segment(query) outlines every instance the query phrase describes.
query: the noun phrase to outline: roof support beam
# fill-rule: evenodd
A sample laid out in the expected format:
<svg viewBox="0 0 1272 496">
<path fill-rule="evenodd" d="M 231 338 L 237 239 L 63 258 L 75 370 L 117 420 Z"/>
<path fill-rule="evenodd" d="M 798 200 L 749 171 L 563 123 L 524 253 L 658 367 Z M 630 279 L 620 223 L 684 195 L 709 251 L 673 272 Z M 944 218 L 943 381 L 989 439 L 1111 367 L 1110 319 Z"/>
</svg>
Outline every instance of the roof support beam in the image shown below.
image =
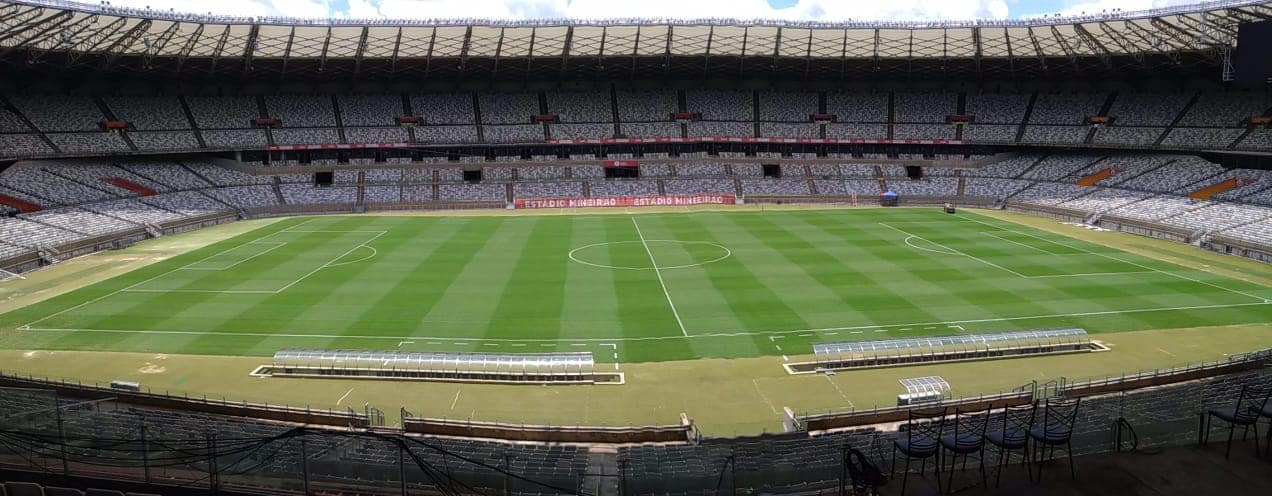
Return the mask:
<svg viewBox="0 0 1272 496">
<path fill-rule="evenodd" d="M 295 26 L 293 26 L 290 31 L 284 53 L 281 74 L 286 74 L 290 60 L 292 50 L 295 38 Z"/>
<path fill-rule="evenodd" d="M 597 61 L 598 69 L 604 69 L 605 51 L 606 44 L 607 40 L 607 34 L 608 26 L 602 26 L 602 36 L 600 42 L 600 48 L 599 48 Z"/>
<path fill-rule="evenodd" d="M 1047 66 L 1044 53 L 1035 33 L 1034 32 L 1032 27 L 1027 27 L 1026 30 L 1029 36 L 1031 42 L 1035 50 L 1036 55 L 1043 70 L 1047 70 Z"/>
<path fill-rule="evenodd" d="M 710 25 L 705 50 L 703 58 L 703 68 L 705 72 L 709 66 L 709 62 L 712 45 L 714 41 L 714 25 Z"/>
<path fill-rule="evenodd" d="M 257 47 L 259 36 L 259 32 L 260 26 L 254 23 L 249 30 L 248 39 L 244 51 L 244 70 L 252 70 L 252 64 Z"/>
<path fill-rule="evenodd" d="M 5 11 L 4 15 L 0 16 L 0 25 L 7 24 L 28 24 L 33 19 L 39 18 L 44 12 L 44 8 L 40 7 L 31 7 L 21 6 L 17 4 L 9 4 L 10 8 Z M 16 27 L 6 27 L 7 30 L 16 30 Z M 11 23 L 13 19 L 21 19 Z"/>
<path fill-rule="evenodd" d="M 33 51 L 29 53 L 28 60 L 32 62 L 38 61 L 55 50 L 60 49 L 64 55 L 68 55 L 75 45 L 81 34 L 95 26 L 100 18 L 96 13 L 82 18 L 74 23 L 63 27 L 61 31 L 57 34 L 59 38 L 57 42 L 43 50 Z M 5 54 L 0 54 L 1 58 Z"/>
<path fill-rule="evenodd" d="M 178 22 L 172 22 L 157 38 L 146 52 L 143 59 L 143 66 L 149 68 L 154 58 L 165 49 L 180 29 L 182 23 Z"/>
<path fill-rule="evenodd" d="M 149 19 L 145 19 L 135 25 L 123 36 L 118 38 L 111 46 L 106 49 L 107 57 L 102 68 L 108 68 L 112 66 L 117 59 L 127 51 L 144 33 L 148 31 L 152 23 Z"/>
<path fill-rule="evenodd" d="M 364 26 L 361 31 L 358 44 L 355 55 L 355 64 L 354 75 L 359 74 L 361 69 L 362 63 L 364 58 L 365 50 L 368 44 L 369 31 L 370 27 Z"/>
<path fill-rule="evenodd" d="M 743 74 L 745 70 L 745 62 L 749 38 L 749 28 L 744 28 L 741 49 L 738 57 L 739 61 L 738 71 L 739 75 Z"/>
<path fill-rule="evenodd" d="M 1054 39 L 1069 60 L 1072 66 L 1079 72 L 1081 72 L 1080 64 L 1077 59 L 1077 52 L 1076 47 L 1070 45 L 1070 40 L 1061 35 L 1056 26 L 1052 25 L 1049 29 Z M 1080 40 L 1076 39 L 1074 41 L 1080 42 Z"/>
<path fill-rule="evenodd" d="M 811 66 L 813 42 L 814 37 L 812 31 L 810 30 L 807 44 L 806 48 L 804 76 L 806 80 L 810 77 L 811 70 Z"/>
<path fill-rule="evenodd" d="M 471 46 L 471 42 L 473 27 L 470 25 L 467 26 L 461 47 L 459 68 L 462 69 L 467 67 L 467 59 L 469 54 L 469 50 Z"/>
<path fill-rule="evenodd" d="M 328 56 L 333 28 L 328 25 L 325 36 L 320 59 L 319 70 L 320 72 L 325 71 L 325 66 Z"/>
<path fill-rule="evenodd" d="M 1272 19 L 1272 15 L 1266 14 L 1262 12 L 1257 11 L 1248 9 L 1243 7 L 1236 7 L 1229 9 L 1233 12 L 1242 14 L 1251 17 L 1257 18 L 1263 20 L 1267 20 Z M 1259 6 L 1250 6 L 1253 8 Z"/>
<path fill-rule="evenodd" d="M 1089 31 L 1081 24 L 1074 24 L 1075 31 L 1082 40 L 1096 51 L 1098 56 L 1103 64 L 1107 68 L 1111 68 L 1110 56 L 1110 52 L 1104 44 L 1093 34 Z"/>
<path fill-rule="evenodd" d="M 502 49 L 504 42 L 507 27 L 500 27 L 500 33 L 496 48 L 495 57 L 493 63 L 492 75 L 497 74 L 502 53 Z"/>
<path fill-rule="evenodd" d="M 118 17 L 111 22 L 103 26 L 90 34 L 88 38 L 94 40 L 92 44 L 85 49 L 76 51 L 71 50 L 77 45 L 73 44 L 67 46 L 67 52 L 68 56 L 66 66 L 70 67 L 76 64 L 83 57 L 91 53 L 96 53 L 99 47 L 113 36 L 126 25 L 127 19 L 123 17 Z"/>
<path fill-rule="evenodd" d="M 218 40 L 212 59 L 210 67 L 211 71 L 215 71 L 218 62 L 223 55 L 223 52 L 228 40 L 231 30 L 231 26 L 226 24 Z"/>
<path fill-rule="evenodd" d="M 674 33 L 674 26 L 668 25 L 667 35 L 664 52 L 664 61 L 663 63 L 664 75 L 670 71 L 670 62 Z"/>
<path fill-rule="evenodd" d="M 51 21 L 57 21 L 72 16 L 72 12 L 68 10 L 58 11 L 53 15 L 45 17 L 38 15 L 44 13 L 42 8 L 37 15 L 30 19 L 25 20 L 19 25 L 7 29 L 8 32 L 0 36 L 0 42 L 6 41 L 24 34 L 35 28 Z"/>
<path fill-rule="evenodd" d="M 1113 28 L 1104 21 L 1098 23 L 1101 31 L 1115 44 L 1116 44 L 1123 54 L 1129 54 L 1141 67 L 1145 66 L 1143 55 L 1139 49 L 1128 39 L 1124 33 Z"/>
<path fill-rule="evenodd" d="M 973 56 L 974 62 L 974 66 L 977 72 L 981 71 L 982 53 L 982 47 L 981 28 L 977 27 L 972 28 L 973 46 L 974 52 Z"/>
<path fill-rule="evenodd" d="M 772 58 L 771 63 L 771 67 L 776 68 L 780 57 L 782 40 L 782 29 L 779 25 L 776 32 L 774 45 Z"/>
<path fill-rule="evenodd" d="M 560 74 L 564 77 L 568 68 L 568 63 L 572 47 L 573 39 L 573 26 L 568 26 L 566 32 L 561 55 L 561 61 Z"/>
<path fill-rule="evenodd" d="M 1160 18 L 1151 18 L 1150 24 L 1164 32 L 1180 44 L 1177 49 L 1189 49 L 1194 48 L 1194 42 L 1190 34 L 1186 31 Z"/>
<path fill-rule="evenodd" d="M 193 34 L 187 39 L 185 44 L 180 51 L 178 55 L 178 72 L 183 67 L 184 63 L 189 57 L 200 39 L 204 31 L 206 25 L 200 22 L 197 26 Z"/>
<path fill-rule="evenodd" d="M 393 51 L 391 57 L 390 74 L 396 73 L 403 32 L 403 27 L 399 26 L 396 33 Z M 430 40 L 429 54 L 431 57 L 432 40 Z"/>
<path fill-rule="evenodd" d="M 0 58 L 14 50 L 23 48 L 33 42 L 37 43 L 43 40 L 47 34 L 68 23 L 73 17 L 72 11 L 64 10 L 55 15 L 44 18 L 34 25 L 31 25 L 29 29 L 16 30 L 4 36 L 0 37 L 0 41 L 4 41 L 17 35 L 29 31 L 37 25 L 41 25 L 48 24 L 41 29 L 27 36 L 20 41 L 0 51 Z"/>
</svg>

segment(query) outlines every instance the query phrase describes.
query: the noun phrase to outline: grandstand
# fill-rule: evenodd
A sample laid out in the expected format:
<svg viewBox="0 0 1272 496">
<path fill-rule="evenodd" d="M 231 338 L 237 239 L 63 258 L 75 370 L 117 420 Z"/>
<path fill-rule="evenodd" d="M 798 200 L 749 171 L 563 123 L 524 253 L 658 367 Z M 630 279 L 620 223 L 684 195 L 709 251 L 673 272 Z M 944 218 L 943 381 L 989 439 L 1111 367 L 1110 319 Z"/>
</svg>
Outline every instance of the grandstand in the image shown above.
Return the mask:
<svg viewBox="0 0 1272 496">
<path fill-rule="evenodd" d="M 1272 311 L 1272 87 L 1232 81 L 1240 29 L 1272 16 L 1269 1 L 1225 0 L 1157 9 L 1023 19 L 925 22 L 700 20 L 528 21 L 304 19 L 203 15 L 60 0 L 0 0 L 0 343 L 0 494 L 160 493 L 281 494 L 842 494 L 869 481 L 848 467 L 855 458 L 888 472 L 894 442 L 933 426 L 911 420 L 926 406 L 945 435 L 972 417 L 1007 436 L 1007 414 L 1029 405 L 1043 423 L 1053 405 L 1082 399 L 1065 438 L 1070 456 L 1126 463 L 1120 451 L 1178 450 L 1221 428 L 1196 421 L 1272 388 L 1267 338 Z M 983 457 L 957 473 L 964 489 L 983 484 L 973 471 L 1006 476 L 1006 491 L 1100 492 L 1053 462 L 1040 486 Z M 1172 492 L 1171 483 L 1142 482 L 1124 492 Z M 1216 454 L 1214 448 L 1183 451 L 1189 465 Z M 915 395 L 914 384 L 939 384 L 939 394 Z M 885 477 L 889 494 L 905 482 Z"/>
</svg>

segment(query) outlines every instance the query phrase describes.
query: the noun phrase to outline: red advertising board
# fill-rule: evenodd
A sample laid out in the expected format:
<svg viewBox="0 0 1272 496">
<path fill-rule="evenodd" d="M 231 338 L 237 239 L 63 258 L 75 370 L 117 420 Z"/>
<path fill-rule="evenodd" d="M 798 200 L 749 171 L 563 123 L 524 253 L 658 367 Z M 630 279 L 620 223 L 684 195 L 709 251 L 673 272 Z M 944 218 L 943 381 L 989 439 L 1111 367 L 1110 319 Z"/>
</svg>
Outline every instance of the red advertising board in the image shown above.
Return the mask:
<svg viewBox="0 0 1272 496">
<path fill-rule="evenodd" d="M 639 166 L 639 162 L 634 160 L 607 160 L 602 163 L 604 167 L 611 168 L 631 168 Z"/>
<path fill-rule="evenodd" d="M 608 207 L 668 206 L 682 206 L 708 204 L 732 204 L 736 203 L 735 195 L 713 194 L 698 194 L 696 195 L 671 195 L 628 197 L 557 198 L 547 198 L 515 199 L 514 206 L 518 209 Z"/>
</svg>

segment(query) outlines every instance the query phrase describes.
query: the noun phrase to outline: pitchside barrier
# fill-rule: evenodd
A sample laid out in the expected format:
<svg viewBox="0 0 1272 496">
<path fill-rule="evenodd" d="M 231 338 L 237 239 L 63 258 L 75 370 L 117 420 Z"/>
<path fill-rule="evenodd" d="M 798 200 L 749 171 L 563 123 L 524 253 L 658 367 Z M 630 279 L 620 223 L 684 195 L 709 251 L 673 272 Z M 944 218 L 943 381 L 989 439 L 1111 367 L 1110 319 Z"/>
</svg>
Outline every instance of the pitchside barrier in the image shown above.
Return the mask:
<svg viewBox="0 0 1272 496">
<path fill-rule="evenodd" d="M 402 416 L 404 433 L 493 439 L 509 441 L 604 444 L 665 443 L 677 443 L 694 442 L 698 436 L 697 428 L 685 413 L 681 413 L 681 423 L 677 425 L 665 425 L 618 427 L 565 425 L 560 426 L 504 423 L 463 420 L 414 417 L 404 410 Z"/>
<path fill-rule="evenodd" d="M 1087 379 L 1074 382 L 1062 377 L 1040 390 L 1036 381 L 1011 392 L 963 398 L 942 402 L 932 408 L 944 408 L 951 413 L 958 408 L 969 410 L 1023 405 L 1047 396 L 1082 397 L 1124 393 L 1155 387 L 1263 370 L 1272 370 L 1272 348 L 1235 355 L 1219 360 L 1100 378 Z M 905 421 L 911 407 L 899 406 L 792 416 L 794 425 L 809 432 L 818 432 Z"/>
<path fill-rule="evenodd" d="M 514 208 L 519 209 L 566 208 L 619 207 L 667 206 L 687 206 L 713 204 L 733 205 L 738 203 L 737 198 L 731 194 L 695 194 L 693 195 L 665 195 L 622 197 L 554 198 L 530 198 L 514 200 Z"/>
<path fill-rule="evenodd" d="M 0 387 L 52 390 L 60 396 L 90 400 L 108 400 L 133 405 L 232 416 L 314 425 L 342 427 L 369 427 L 371 423 L 365 413 L 356 412 L 350 409 L 346 411 L 302 408 L 288 406 L 241 402 L 175 395 L 145 391 L 128 391 L 95 384 L 88 384 L 28 376 L 24 377 L 0 372 Z"/>
</svg>

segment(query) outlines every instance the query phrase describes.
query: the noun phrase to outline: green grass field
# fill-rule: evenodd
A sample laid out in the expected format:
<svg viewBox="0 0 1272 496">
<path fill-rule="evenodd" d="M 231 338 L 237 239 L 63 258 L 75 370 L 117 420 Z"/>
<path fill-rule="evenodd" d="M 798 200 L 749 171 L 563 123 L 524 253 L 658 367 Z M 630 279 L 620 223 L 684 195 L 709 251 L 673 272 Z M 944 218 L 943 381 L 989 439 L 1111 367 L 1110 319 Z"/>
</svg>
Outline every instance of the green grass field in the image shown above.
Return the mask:
<svg viewBox="0 0 1272 496">
<path fill-rule="evenodd" d="M 512 352 L 593 350 L 599 360 L 631 362 L 809 353 L 814 342 L 1072 326 L 1100 332 L 1272 322 L 1272 288 L 1188 268 L 973 213 L 949 216 L 930 208 L 795 211 L 460 217 L 345 216 L 289 219 L 0 316 L 5 348 L 241 355 L 268 355 L 284 347 Z"/>
</svg>

